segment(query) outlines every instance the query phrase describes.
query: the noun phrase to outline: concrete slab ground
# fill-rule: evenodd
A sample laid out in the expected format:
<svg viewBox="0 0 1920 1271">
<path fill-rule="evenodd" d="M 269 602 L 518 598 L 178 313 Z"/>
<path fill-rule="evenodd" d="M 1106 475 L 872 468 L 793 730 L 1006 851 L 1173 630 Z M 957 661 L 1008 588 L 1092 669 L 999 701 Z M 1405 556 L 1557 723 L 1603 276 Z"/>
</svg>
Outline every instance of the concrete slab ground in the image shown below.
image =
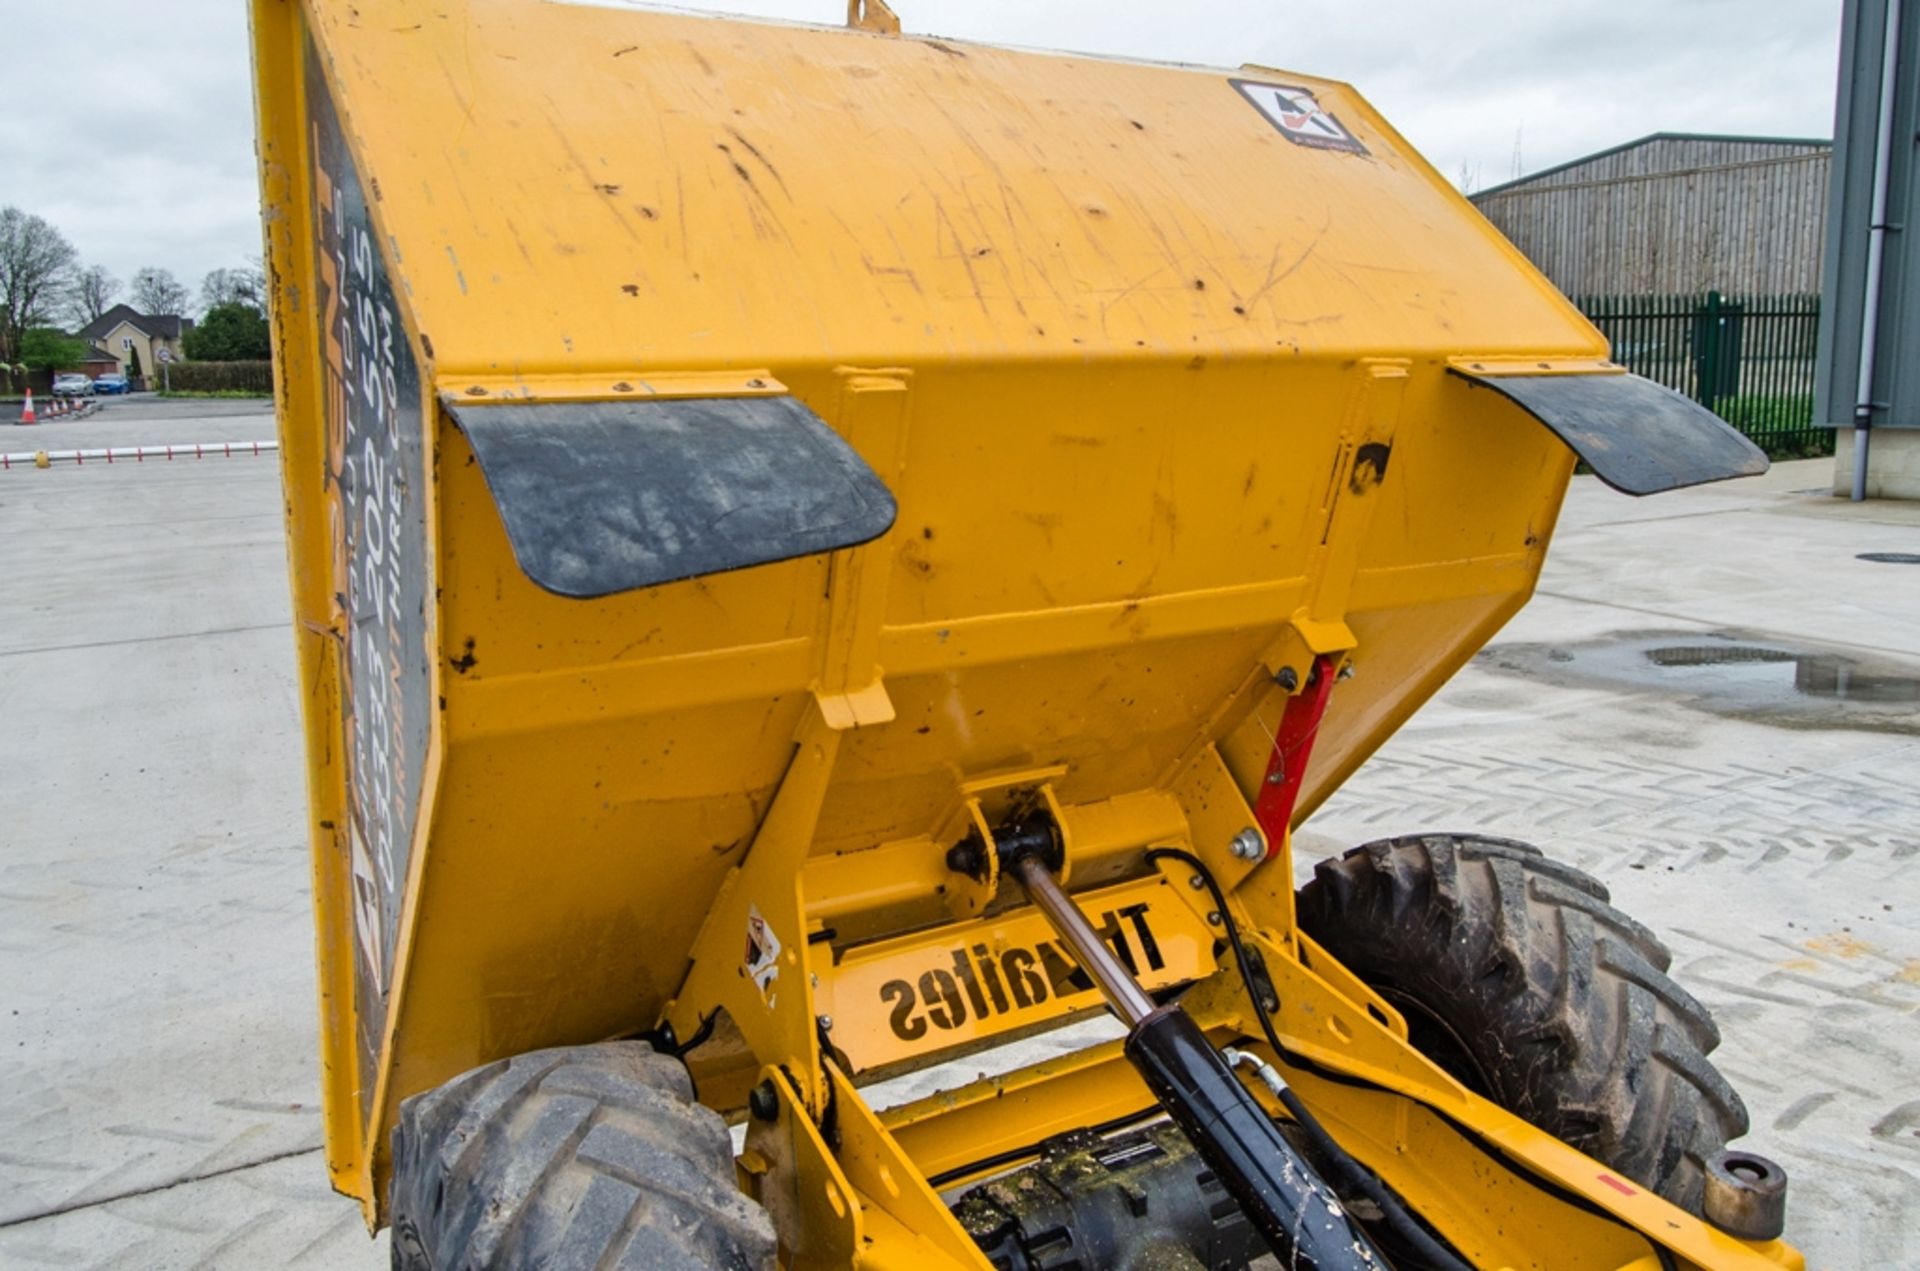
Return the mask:
<svg viewBox="0 0 1920 1271">
<path fill-rule="evenodd" d="M 1824 494 L 1831 461 L 1808 461 L 1744 484 L 1633 502 L 1579 478 L 1536 602 L 1310 822 L 1299 843 L 1303 863 L 1368 838 L 1423 829 L 1475 829 L 1529 839 L 1603 877 L 1621 904 L 1668 937 L 1679 976 L 1718 1013 L 1726 1039 L 1718 1056 L 1754 1114 L 1750 1146 L 1783 1162 L 1795 1177 L 1789 1231 L 1821 1269 L 1920 1265 L 1920 701 L 1902 700 L 1902 682 L 1920 682 L 1920 567 L 1859 562 L 1860 551 L 1920 552 L 1920 506 L 1837 502 Z M 386 1244 L 368 1241 L 354 1206 L 327 1192 L 321 1151 L 301 759 L 275 460 L 249 458 L 0 473 L 0 1158 L 0 1267 L 383 1266 Z M 257 408 L 134 399 L 67 430 L 0 428 L 0 448 L 210 440 L 271 436 L 271 419 Z"/>
</svg>

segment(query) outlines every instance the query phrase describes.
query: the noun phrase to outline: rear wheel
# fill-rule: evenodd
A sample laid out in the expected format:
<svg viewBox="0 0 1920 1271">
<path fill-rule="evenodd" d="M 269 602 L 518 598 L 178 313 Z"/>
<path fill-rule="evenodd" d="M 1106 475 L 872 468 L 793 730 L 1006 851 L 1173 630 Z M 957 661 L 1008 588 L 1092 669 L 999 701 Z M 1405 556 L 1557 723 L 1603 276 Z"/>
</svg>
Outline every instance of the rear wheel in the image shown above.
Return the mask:
<svg viewBox="0 0 1920 1271">
<path fill-rule="evenodd" d="M 1414 1046 L 1472 1089 L 1688 1210 L 1699 1212 L 1707 1162 L 1748 1127 L 1747 1112 L 1736 1094 L 1706 1057 L 1721 1039 L 1706 1009 L 1666 974 L 1671 955 L 1651 931 L 1612 906 L 1604 884 L 1523 844 L 1498 838 L 1425 834 L 1367 844 L 1321 864 L 1298 898 L 1302 930 L 1404 1013 Z"/>
<path fill-rule="evenodd" d="M 735 1186 L 730 1136 L 720 1116 L 696 1103 L 685 1066 L 638 1041 L 531 1052 L 477 1069 L 403 1103 L 395 1133 L 391 1202 L 393 1267 L 398 1271 L 463 1271 L 487 1268 L 714 1268 L 729 1271 L 771 1271 L 777 1243 L 768 1214 Z"/>
</svg>

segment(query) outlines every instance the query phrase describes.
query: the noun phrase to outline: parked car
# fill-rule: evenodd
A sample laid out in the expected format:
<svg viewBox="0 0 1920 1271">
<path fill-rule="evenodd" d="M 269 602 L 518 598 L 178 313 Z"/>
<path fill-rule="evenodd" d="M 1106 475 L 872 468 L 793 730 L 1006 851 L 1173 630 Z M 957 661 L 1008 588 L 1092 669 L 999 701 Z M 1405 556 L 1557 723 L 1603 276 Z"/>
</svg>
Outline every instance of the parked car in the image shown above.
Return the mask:
<svg viewBox="0 0 1920 1271">
<path fill-rule="evenodd" d="M 52 393 L 56 396 L 91 396 L 95 391 L 95 383 L 84 374 L 78 373 L 62 373 L 55 375 L 52 386 Z"/>
<path fill-rule="evenodd" d="M 126 376 L 116 373 L 108 373 L 95 377 L 92 383 L 94 390 L 101 394 L 127 394 L 130 390 L 130 383 Z"/>
</svg>

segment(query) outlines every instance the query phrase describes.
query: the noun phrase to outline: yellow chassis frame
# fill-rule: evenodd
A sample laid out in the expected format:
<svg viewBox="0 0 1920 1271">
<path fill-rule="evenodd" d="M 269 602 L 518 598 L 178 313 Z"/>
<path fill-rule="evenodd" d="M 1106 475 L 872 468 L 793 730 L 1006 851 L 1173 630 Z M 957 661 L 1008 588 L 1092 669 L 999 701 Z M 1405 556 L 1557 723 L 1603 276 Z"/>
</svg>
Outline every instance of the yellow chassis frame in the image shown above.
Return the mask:
<svg viewBox="0 0 1920 1271">
<path fill-rule="evenodd" d="M 1211 746 L 1176 785 L 1182 818 L 1175 826 L 1164 803 L 1145 797 L 1084 809 L 1058 806 L 1041 770 L 1004 774 L 960 791 L 971 822 L 1020 791 L 1044 799 L 1065 833 L 1069 876 L 1127 848 L 1177 845 L 1201 854 L 1229 890 L 1234 915 L 1264 960 L 1280 1003 L 1272 1021 L 1290 1051 L 1378 1088 L 1340 1085 L 1283 1064 L 1261 1041 L 1257 1018 L 1229 961 L 1214 966 L 1181 999 L 1213 1036 L 1273 1060 L 1338 1140 L 1409 1202 L 1477 1267 L 1659 1269 L 1658 1245 L 1680 1265 L 1713 1268 L 1804 1268 L 1802 1255 L 1781 1241 L 1746 1242 L 1727 1235 L 1466 1089 L 1413 1049 L 1401 1014 L 1294 927 L 1291 843 L 1257 869 L 1227 853 L 1231 832 L 1255 820 Z M 733 1026 L 688 1055 L 708 1103 L 738 1110 L 753 1082 L 768 1082 L 779 1097 L 778 1118 L 751 1120 L 740 1168 L 743 1185 L 771 1210 L 793 1267 L 987 1266 L 928 1181 L 1060 1133 L 1149 1109 L 1153 1099 L 1113 1041 L 875 1113 L 862 1098 L 849 1072 L 871 1040 L 855 1036 L 843 1048 L 833 1028 L 872 1029 L 878 1023 L 852 1017 L 841 1027 L 816 1015 L 817 984 L 833 975 L 833 948 L 826 940 L 782 939 L 777 991 L 768 998 L 742 967 L 739 937 L 751 909 L 776 931 L 822 933 L 818 911 L 836 909 L 836 897 L 808 896 L 806 854 L 843 734 L 820 708 L 801 729 L 793 765 L 746 860 L 732 875 L 701 934 L 688 980 L 665 1014 L 678 1037 L 693 1037 L 717 1011 Z M 1219 929 L 1209 899 L 1184 866 L 1162 860 L 1163 900 L 1189 907 L 1184 922 Z M 926 949 L 954 942 L 951 925 L 896 943 L 893 959 L 919 966 Z M 986 1040 L 990 1028 L 927 1039 L 923 1064 L 938 1048 Z M 889 876 L 889 884 L 932 889 L 966 880 L 923 870 L 924 877 Z M 1051 1019 L 1083 1014 L 1085 1001 L 1058 999 Z M 1010 924 L 1031 916 L 1020 908 L 1002 916 Z"/>
</svg>

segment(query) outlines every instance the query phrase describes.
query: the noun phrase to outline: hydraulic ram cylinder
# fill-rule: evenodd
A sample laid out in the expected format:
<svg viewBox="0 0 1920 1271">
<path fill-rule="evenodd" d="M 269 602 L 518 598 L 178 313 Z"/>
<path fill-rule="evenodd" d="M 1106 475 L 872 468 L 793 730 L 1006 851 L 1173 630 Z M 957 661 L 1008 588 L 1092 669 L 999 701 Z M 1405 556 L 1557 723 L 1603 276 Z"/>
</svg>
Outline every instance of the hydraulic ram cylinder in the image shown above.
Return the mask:
<svg viewBox="0 0 1920 1271">
<path fill-rule="evenodd" d="M 1378 1271 L 1387 1265 L 1311 1165 L 1297 1152 L 1194 1021 L 1176 1004 L 1157 1008 L 1056 881 L 1039 853 L 1024 853 L 1008 863 L 1023 888 L 1129 1030 L 1124 1051 L 1155 1096 L 1229 1190 L 1283 1265 L 1303 1271 Z"/>
</svg>

